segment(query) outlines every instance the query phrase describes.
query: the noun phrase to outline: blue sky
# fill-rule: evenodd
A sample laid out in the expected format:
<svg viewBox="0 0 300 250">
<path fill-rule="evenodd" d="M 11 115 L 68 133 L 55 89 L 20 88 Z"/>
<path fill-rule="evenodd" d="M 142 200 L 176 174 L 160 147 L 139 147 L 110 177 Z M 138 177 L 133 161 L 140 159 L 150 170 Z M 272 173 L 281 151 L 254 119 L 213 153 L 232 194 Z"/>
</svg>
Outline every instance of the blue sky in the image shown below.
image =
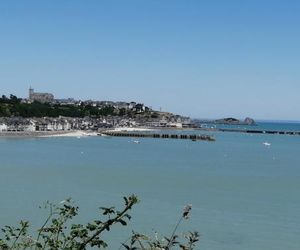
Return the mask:
<svg viewBox="0 0 300 250">
<path fill-rule="evenodd" d="M 0 2 L 0 84 L 1 94 L 15 94 L 22 97 L 26 97 L 29 84 L 37 91 L 52 92 L 57 98 L 72 97 L 79 99 L 118 100 L 142 102 L 152 107 L 194 117 L 215 118 L 231 116 L 241 118 L 248 116 L 258 119 L 278 119 L 299 120 L 300 90 L 300 1 L 254 0 L 202 0 L 108 0 L 53 0 L 49 1 L 31 0 L 22 1 L 4 0 Z"/>
</svg>

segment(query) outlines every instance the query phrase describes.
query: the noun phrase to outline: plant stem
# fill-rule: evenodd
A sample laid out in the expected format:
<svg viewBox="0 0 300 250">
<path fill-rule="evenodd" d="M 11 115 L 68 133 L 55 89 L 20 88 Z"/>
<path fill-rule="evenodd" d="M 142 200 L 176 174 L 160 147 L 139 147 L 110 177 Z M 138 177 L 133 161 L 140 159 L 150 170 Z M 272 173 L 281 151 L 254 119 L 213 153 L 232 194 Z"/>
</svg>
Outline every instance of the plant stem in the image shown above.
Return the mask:
<svg viewBox="0 0 300 250">
<path fill-rule="evenodd" d="M 108 221 L 104 223 L 104 225 L 99 229 L 89 238 L 82 243 L 78 249 L 78 250 L 82 250 L 85 249 L 85 246 L 98 236 L 106 229 L 107 229 L 112 225 L 122 218 L 126 213 L 129 209 L 130 210 L 135 203 L 134 201 L 133 201 L 129 203 L 122 212 L 118 214 L 115 218 L 111 219 L 108 219 Z"/>
<path fill-rule="evenodd" d="M 41 235 L 42 231 L 49 221 L 53 215 L 53 211 L 52 204 L 50 204 L 50 213 L 48 217 L 42 226 L 39 230 L 39 232 L 36 242 L 38 242 Z M 37 246 L 34 248 L 37 249 Z"/>
<path fill-rule="evenodd" d="M 26 224 L 24 224 L 21 229 L 18 235 L 14 241 L 12 245 L 11 249 L 14 249 L 14 247 L 16 243 L 20 237 L 22 233 L 26 227 Z"/>
<path fill-rule="evenodd" d="M 181 216 L 173 231 L 169 242 L 166 248 L 166 250 L 169 250 L 172 243 L 173 239 L 178 227 L 181 222 L 183 218 L 183 216 Z"/>
</svg>

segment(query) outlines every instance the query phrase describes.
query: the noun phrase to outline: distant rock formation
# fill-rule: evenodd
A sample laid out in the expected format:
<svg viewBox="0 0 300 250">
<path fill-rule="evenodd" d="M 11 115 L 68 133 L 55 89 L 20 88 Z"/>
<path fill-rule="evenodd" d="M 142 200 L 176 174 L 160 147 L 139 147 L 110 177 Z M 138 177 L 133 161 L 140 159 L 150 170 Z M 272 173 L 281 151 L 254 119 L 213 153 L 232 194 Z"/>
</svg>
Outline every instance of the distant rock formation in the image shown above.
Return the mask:
<svg viewBox="0 0 300 250">
<path fill-rule="evenodd" d="M 244 121 L 244 124 L 251 125 L 256 125 L 256 121 L 255 123 L 254 119 L 247 117 L 246 117 Z"/>
<path fill-rule="evenodd" d="M 256 125 L 255 121 L 251 118 L 247 117 L 244 121 L 241 121 L 235 118 L 230 117 L 228 118 L 219 119 L 215 120 L 215 123 L 219 124 L 234 125 Z"/>
<path fill-rule="evenodd" d="M 215 120 L 215 123 L 220 124 L 240 124 L 240 120 L 239 120 L 235 118 L 229 117 L 231 118 L 226 118 Z"/>
</svg>

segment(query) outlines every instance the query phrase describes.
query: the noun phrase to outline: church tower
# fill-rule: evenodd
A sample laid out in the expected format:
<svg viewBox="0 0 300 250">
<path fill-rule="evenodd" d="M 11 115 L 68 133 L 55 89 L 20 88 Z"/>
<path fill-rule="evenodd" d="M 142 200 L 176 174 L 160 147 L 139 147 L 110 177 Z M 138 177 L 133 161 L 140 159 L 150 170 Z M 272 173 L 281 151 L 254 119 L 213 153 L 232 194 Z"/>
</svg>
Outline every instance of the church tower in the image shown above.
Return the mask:
<svg viewBox="0 0 300 250">
<path fill-rule="evenodd" d="M 29 92 L 29 100 L 32 100 L 33 98 L 34 90 L 30 85 Z"/>
</svg>

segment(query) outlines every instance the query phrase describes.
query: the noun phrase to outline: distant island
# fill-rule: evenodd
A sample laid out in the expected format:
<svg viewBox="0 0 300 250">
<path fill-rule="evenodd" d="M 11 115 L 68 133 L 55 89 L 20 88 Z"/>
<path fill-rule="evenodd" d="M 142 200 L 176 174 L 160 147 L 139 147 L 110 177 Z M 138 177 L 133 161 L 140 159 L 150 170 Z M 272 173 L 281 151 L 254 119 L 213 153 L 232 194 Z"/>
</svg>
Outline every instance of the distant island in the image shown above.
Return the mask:
<svg viewBox="0 0 300 250">
<path fill-rule="evenodd" d="M 256 121 L 255 123 L 254 119 L 248 117 L 246 118 L 242 121 L 238 119 L 230 117 L 231 118 L 226 118 L 220 119 L 213 121 L 217 124 L 221 124 L 232 125 L 256 125 Z"/>
</svg>

